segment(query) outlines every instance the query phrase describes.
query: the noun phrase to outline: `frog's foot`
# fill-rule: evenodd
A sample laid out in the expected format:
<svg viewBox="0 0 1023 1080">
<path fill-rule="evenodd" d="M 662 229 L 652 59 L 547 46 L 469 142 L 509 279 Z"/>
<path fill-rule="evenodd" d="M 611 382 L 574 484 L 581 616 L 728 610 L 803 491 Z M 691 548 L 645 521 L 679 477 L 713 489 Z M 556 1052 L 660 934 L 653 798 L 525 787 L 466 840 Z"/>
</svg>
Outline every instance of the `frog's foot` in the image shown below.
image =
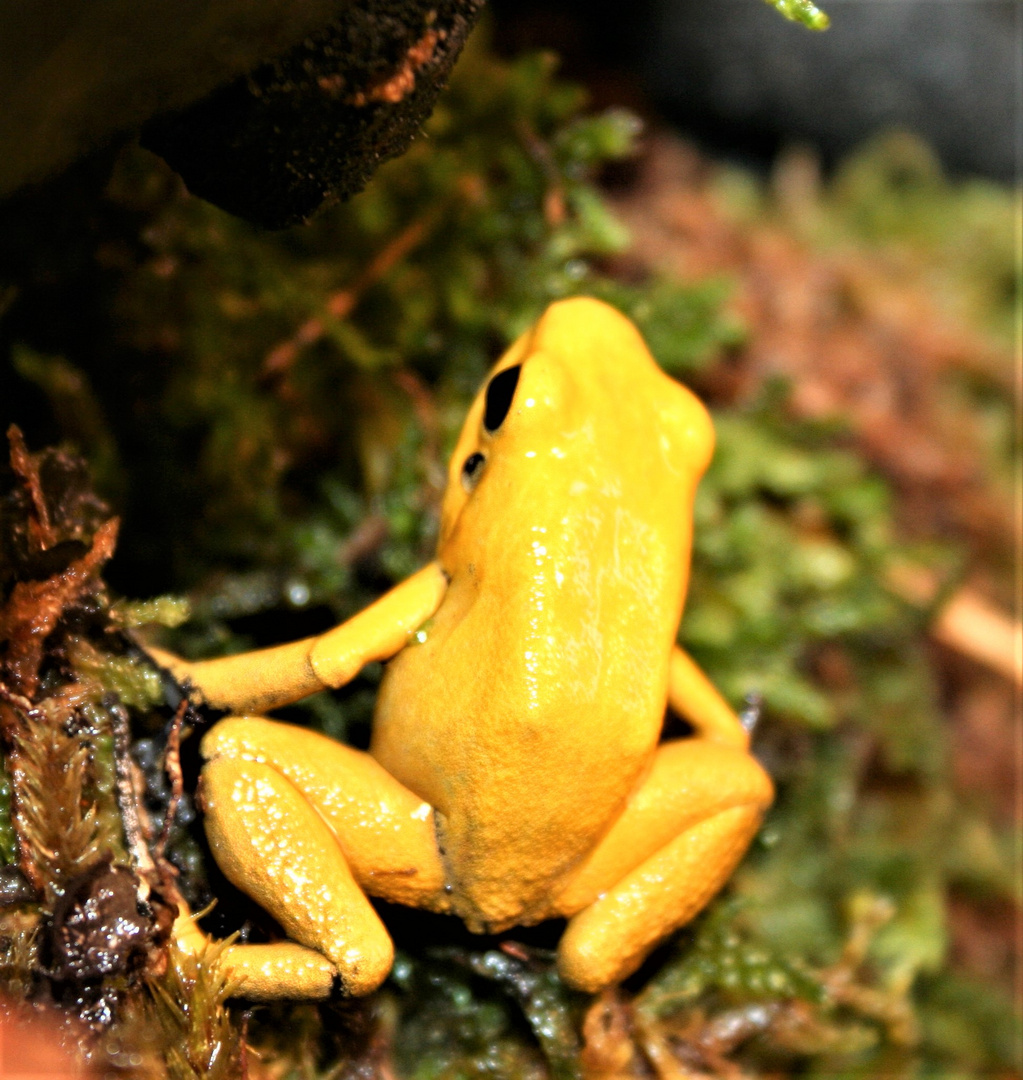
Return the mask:
<svg viewBox="0 0 1023 1080">
<path fill-rule="evenodd" d="M 195 918 L 186 908 L 175 920 L 173 936 L 179 949 L 213 963 L 229 982 L 231 996 L 239 996 L 254 1000 L 271 1000 L 284 997 L 299 999 L 321 999 L 329 996 L 337 978 L 337 969 L 321 953 L 295 943 L 283 941 L 270 944 L 238 945 L 214 942 L 198 928 Z"/>
<path fill-rule="evenodd" d="M 772 782 L 755 760 L 743 751 L 693 738 L 665 744 L 658 750 L 650 774 L 633 794 L 620 817 L 570 881 L 555 903 L 557 913 L 572 916 L 559 946 L 558 966 L 568 984 L 593 992 L 619 981 L 634 971 L 655 944 L 696 915 L 728 879 L 752 839 L 773 796 Z"/>
<path fill-rule="evenodd" d="M 365 894 L 416 906 L 445 909 L 444 874 L 435 840 L 432 808 L 406 789 L 369 756 L 311 731 L 257 717 L 231 717 L 217 725 L 203 740 L 202 800 L 209 843 L 225 876 L 275 917 L 290 938 L 328 962 L 315 962 L 290 942 L 277 946 L 234 946 L 224 960 L 247 978 L 239 993 L 260 997 L 320 996 L 328 972 L 335 972 L 344 992 L 358 996 L 374 990 L 386 977 L 393 959 L 393 944 Z"/>
<path fill-rule="evenodd" d="M 282 941 L 268 944 L 234 945 L 225 949 L 218 962 L 236 988 L 234 994 L 257 1002 L 283 998 L 296 999 L 322 999 L 329 996 L 338 976 L 337 968 L 319 952 L 293 942 Z"/>
</svg>

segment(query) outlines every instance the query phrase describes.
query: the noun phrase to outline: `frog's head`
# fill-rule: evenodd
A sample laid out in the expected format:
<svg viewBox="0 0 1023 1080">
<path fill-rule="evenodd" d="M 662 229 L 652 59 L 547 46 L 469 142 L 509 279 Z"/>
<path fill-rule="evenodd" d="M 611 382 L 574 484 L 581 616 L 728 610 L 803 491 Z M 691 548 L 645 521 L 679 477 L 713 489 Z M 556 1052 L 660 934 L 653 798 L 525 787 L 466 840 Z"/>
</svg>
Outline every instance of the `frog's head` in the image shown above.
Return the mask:
<svg viewBox="0 0 1023 1080">
<path fill-rule="evenodd" d="M 605 497 L 617 490 L 623 503 L 674 499 L 688 504 L 713 451 L 713 430 L 706 409 L 693 394 L 663 373 L 654 361 L 635 326 L 613 307 L 592 298 L 576 298 L 553 303 L 533 328 L 521 336 L 498 361 L 470 407 L 451 460 L 442 510 L 440 553 L 458 536 L 479 536 L 480 532 L 513 534 L 528 515 L 530 522 L 560 519 L 570 502 Z"/>
</svg>

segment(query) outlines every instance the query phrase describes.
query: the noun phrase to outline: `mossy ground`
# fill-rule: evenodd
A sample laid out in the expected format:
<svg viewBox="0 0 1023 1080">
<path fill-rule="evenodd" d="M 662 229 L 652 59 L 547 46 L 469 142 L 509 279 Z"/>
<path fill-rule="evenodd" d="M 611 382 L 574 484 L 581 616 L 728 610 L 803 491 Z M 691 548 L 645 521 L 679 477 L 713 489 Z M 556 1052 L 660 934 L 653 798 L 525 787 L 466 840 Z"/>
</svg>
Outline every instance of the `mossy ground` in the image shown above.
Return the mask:
<svg viewBox="0 0 1023 1080">
<path fill-rule="evenodd" d="M 504 1076 L 1009 1076 L 1019 1061 L 1009 965 L 967 963 L 955 912 L 1015 911 L 1012 821 L 998 794 L 969 789 L 955 770 L 955 705 L 982 677 L 927 644 L 928 611 L 903 602 L 885 584 L 893 561 L 911 559 L 943 581 L 986 569 L 997 593 L 1005 574 L 1004 538 L 902 513 L 905 479 L 850 420 L 805 409 L 797 380 L 755 362 L 767 319 L 743 290 L 743 255 L 715 271 L 673 276 L 631 240 L 596 185 L 603 167 L 633 154 L 638 125 L 627 113 L 585 115 L 581 91 L 557 81 L 550 56 L 500 63 L 474 44 L 420 141 L 355 200 L 294 231 L 266 234 L 188 196 L 156 160 L 136 149 L 78 175 L 74 205 L 44 192 L 5 235 L 0 343 L 10 359 L 0 387 L 31 442 L 66 441 L 90 460 L 98 493 L 122 515 L 121 541 L 106 578 L 121 594 L 164 599 L 113 604 L 90 563 L 88 584 L 54 615 L 32 686 L 13 687 L 10 644 L 4 654 L 8 778 L 0 794 L 0 855 L 6 865 L 2 968 L 9 992 L 91 1009 L 93 1059 L 116 1074 L 181 1077 Z M 720 447 L 697 501 L 693 584 L 680 636 L 735 704 L 756 691 L 765 705 L 754 748 L 778 783 L 779 797 L 754 848 L 726 892 L 620 990 L 594 1001 L 566 991 L 551 970 L 556 928 L 478 940 L 443 918 L 387 910 L 400 955 L 387 986 L 369 1001 L 227 1009 L 207 966 L 160 954 L 159 900 L 179 888 L 196 908 L 218 901 L 206 923 L 214 933 L 266 934 L 266 920 L 225 884 L 208 857 L 193 802 L 197 734 L 212 718 L 179 713 L 175 687 L 159 679 L 134 644 L 142 636 L 202 657 L 314 633 L 349 615 L 430 557 L 445 460 L 467 403 L 492 359 L 554 299 L 577 292 L 603 296 L 637 320 L 663 366 L 701 391 L 714 407 Z M 968 327 L 961 362 L 942 371 L 980 431 L 970 483 L 990 499 L 1010 469 L 1012 397 L 1000 380 L 1015 270 L 1010 251 L 973 242 L 1012 229 L 1012 196 L 993 187 L 951 185 L 894 146 L 865 155 L 811 195 L 812 219 L 793 220 L 785 191 L 703 166 L 701 197 L 741 237 L 770 219 L 810 267 L 853 249 L 862 272 L 889 283 L 891 267 L 924 266 Z M 47 762 L 17 771 L 19 724 L 42 719 L 76 764 L 80 792 L 50 811 L 85 813 L 75 834 L 92 863 L 108 857 L 156 893 L 139 949 L 110 977 L 81 967 L 61 980 L 38 951 L 80 866 L 33 880 L 18 814 Z M 14 611 L 18 582 L 48 582 L 84 556 L 106 511 L 57 483 L 41 496 L 69 534 L 22 558 L 40 512 L 21 476 L 4 506 L 3 610 Z M 380 671 L 373 665 L 350 686 L 284 711 L 288 718 L 364 746 Z M 148 846 L 117 817 L 133 798 L 150 827 Z M 122 714 L 131 725 L 131 760 L 114 736 Z M 857 325 L 876 329 L 875 309 L 852 302 Z M 184 720 L 179 768 L 167 736 Z M 975 260 L 943 256 L 949 236 Z M 993 303 L 985 279 L 1010 283 Z M 993 710 L 1009 700 L 996 681 Z"/>
</svg>

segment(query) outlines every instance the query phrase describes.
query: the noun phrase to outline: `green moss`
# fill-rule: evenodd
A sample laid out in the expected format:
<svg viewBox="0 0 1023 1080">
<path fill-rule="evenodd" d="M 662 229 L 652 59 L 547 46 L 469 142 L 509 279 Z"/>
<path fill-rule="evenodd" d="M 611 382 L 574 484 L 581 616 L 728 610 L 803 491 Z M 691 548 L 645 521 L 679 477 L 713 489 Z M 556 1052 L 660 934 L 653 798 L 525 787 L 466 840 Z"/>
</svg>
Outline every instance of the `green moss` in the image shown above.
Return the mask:
<svg viewBox="0 0 1023 1080">
<path fill-rule="evenodd" d="M 146 1064 L 158 1074 L 165 1069 L 168 1080 L 233 1080 L 242 1074 L 240 1032 L 226 1005 L 230 987 L 216 965 L 216 960 L 224 945 L 213 945 L 198 957 L 171 946 L 166 973 L 147 981 L 148 998 L 143 1007 L 151 1026 L 146 1033 L 152 1041 L 139 1045 L 136 1050 L 138 1057 L 150 1057 Z"/>
<path fill-rule="evenodd" d="M 180 597 L 162 596 L 146 601 L 122 601 L 114 605 L 111 609 L 112 618 L 127 629 L 156 625 L 173 629 L 188 621 L 191 613 L 187 600 Z"/>
<path fill-rule="evenodd" d="M 76 670 L 80 675 L 94 679 L 98 686 L 97 698 L 104 693 L 115 694 L 123 705 L 136 709 L 144 710 L 164 703 L 164 692 L 160 674 L 148 660 L 139 655 L 118 655 L 104 654 L 78 641 L 73 652 L 73 661 Z M 95 720 L 101 724 L 105 718 L 97 714 Z M 103 727 L 109 727 L 108 719 Z"/>
<path fill-rule="evenodd" d="M 9 779 L 3 769 L 2 757 L 0 757 L 0 864 L 7 866 L 13 864 L 17 857 L 17 840 L 11 818 L 11 803 L 12 791 Z"/>
<path fill-rule="evenodd" d="M 417 1080 L 461 1076 L 553 1076 L 561 1080 L 572 1080 L 579 1076 L 579 997 L 566 989 L 544 963 L 537 968 L 497 950 L 476 953 L 458 949 L 433 949 L 422 955 L 400 955 L 391 980 L 401 991 L 395 1000 L 400 1018 L 395 1035 L 395 1059 L 403 1075 Z"/>
<path fill-rule="evenodd" d="M 658 1018 L 670 1017 L 684 1009 L 691 1008 L 712 995 L 721 996 L 733 1005 L 748 1001 L 801 999 L 812 1004 L 821 1004 L 827 996 L 822 982 L 803 966 L 755 941 L 741 927 L 741 905 L 719 904 L 712 913 L 700 919 L 696 927 L 687 931 L 677 943 L 676 954 L 647 985 L 637 999 L 637 1008 L 646 1015 Z"/>
<path fill-rule="evenodd" d="M 887 653 L 923 630 L 923 617 L 893 597 L 885 587 L 885 569 L 902 552 L 891 536 L 889 496 L 884 486 L 853 454 L 834 448 L 835 433 L 777 420 L 777 400 L 756 411 L 715 416 L 718 450 L 698 496 L 695 512 L 694 575 L 680 637 L 738 706 L 749 692 L 760 694 L 771 713 L 811 728 L 828 729 L 843 719 L 874 725 L 892 757 L 912 753 L 933 759 L 938 747 L 927 737 L 914 751 L 911 746 L 913 717 L 933 708 L 924 659 L 899 654 L 897 669 L 883 682 L 881 665 Z M 850 684 L 840 693 L 830 692 L 813 670 L 822 649 L 851 664 L 870 658 L 871 679 Z M 901 709 L 898 725 L 885 725 L 888 713 Z"/>
</svg>

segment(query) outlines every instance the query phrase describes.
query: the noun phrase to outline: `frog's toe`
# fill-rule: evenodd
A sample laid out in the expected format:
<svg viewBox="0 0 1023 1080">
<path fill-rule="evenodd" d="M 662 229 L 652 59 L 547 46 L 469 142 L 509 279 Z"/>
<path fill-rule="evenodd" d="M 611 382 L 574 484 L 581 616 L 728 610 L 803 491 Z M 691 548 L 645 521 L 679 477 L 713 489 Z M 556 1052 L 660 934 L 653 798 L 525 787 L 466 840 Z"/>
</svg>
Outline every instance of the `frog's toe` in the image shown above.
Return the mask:
<svg viewBox="0 0 1023 1080">
<path fill-rule="evenodd" d="M 173 938 L 178 949 L 182 952 L 213 963 L 226 978 L 230 995 L 261 1001 L 283 998 L 320 999 L 329 996 L 338 979 L 337 968 L 319 951 L 288 941 L 282 941 L 270 944 L 232 945 L 210 939 L 198 926 L 195 919 L 182 902 L 183 909 L 174 923 Z"/>
<path fill-rule="evenodd" d="M 329 958 L 334 962 L 343 992 L 352 996 L 363 996 L 375 990 L 383 983 L 390 971 L 394 960 L 394 948 L 390 937 L 381 926 L 379 933 L 368 933 L 356 942 L 337 948 L 325 950 Z"/>
<path fill-rule="evenodd" d="M 233 995 L 257 1001 L 273 1000 L 282 998 L 301 999 L 323 999 L 330 995 L 338 975 L 336 967 L 322 954 L 293 942 L 282 941 L 270 944 L 238 945 L 227 947 L 218 959 L 218 966 L 225 972 L 232 987 Z"/>
</svg>

